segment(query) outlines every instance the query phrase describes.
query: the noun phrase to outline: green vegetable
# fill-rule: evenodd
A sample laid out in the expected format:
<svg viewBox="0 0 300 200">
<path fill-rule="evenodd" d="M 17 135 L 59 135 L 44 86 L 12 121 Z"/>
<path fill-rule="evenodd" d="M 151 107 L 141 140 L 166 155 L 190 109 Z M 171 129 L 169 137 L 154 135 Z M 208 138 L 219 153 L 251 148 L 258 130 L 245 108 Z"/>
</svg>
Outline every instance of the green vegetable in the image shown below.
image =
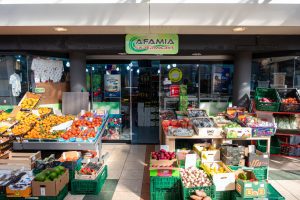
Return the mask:
<svg viewBox="0 0 300 200">
<path fill-rule="evenodd" d="M 52 180 L 52 181 L 58 177 L 58 174 L 55 172 L 51 172 L 51 174 L 49 176 L 50 180 Z"/>
<path fill-rule="evenodd" d="M 41 182 L 45 181 L 46 177 L 45 174 L 41 173 L 40 173 L 36 175 L 35 180 Z"/>
</svg>

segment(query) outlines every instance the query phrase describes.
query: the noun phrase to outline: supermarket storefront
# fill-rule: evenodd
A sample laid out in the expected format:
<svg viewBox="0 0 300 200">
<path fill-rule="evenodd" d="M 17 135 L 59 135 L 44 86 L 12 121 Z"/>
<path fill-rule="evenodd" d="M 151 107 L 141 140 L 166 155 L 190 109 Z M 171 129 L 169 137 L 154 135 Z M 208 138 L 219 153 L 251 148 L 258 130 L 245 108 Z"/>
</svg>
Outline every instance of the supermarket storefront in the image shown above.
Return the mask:
<svg viewBox="0 0 300 200">
<path fill-rule="evenodd" d="M 284 40 L 281 51 L 268 50 L 263 52 L 255 49 L 246 49 L 241 52 L 233 50 L 242 44 L 257 36 L 228 36 L 179 35 L 179 47 L 177 55 L 125 55 L 125 35 L 106 35 L 104 36 L 79 36 L 73 37 L 69 36 L 68 41 L 74 40 L 72 45 L 59 36 L 40 36 L 44 44 L 34 43 L 26 43 L 26 48 L 41 49 L 37 52 L 19 52 L 15 53 L 7 52 L 1 57 L 4 77 L 3 81 L 7 86 L 2 88 L 2 108 L 6 109 L 17 104 L 26 91 L 41 91 L 44 96 L 40 104 L 49 105 L 55 108 L 61 108 L 62 93 L 72 91 L 84 91 L 88 92 L 91 109 L 108 109 L 111 115 L 111 127 L 108 127 L 103 139 L 110 141 L 141 143 L 159 143 L 159 111 L 166 110 L 180 111 L 183 107 L 199 107 L 207 110 L 209 114 L 213 115 L 226 109 L 228 105 L 250 105 L 250 98 L 254 96 L 255 87 L 260 86 L 274 87 L 279 80 L 274 80 L 274 73 L 279 73 L 284 76 L 284 87 L 291 88 L 299 88 L 299 60 L 297 56 L 296 45 L 293 50 L 288 51 L 283 49 L 292 49 L 290 43 L 296 43 L 300 39 L 296 36 L 275 36 L 260 36 L 261 43 L 257 45 L 256 49 L 266 48 L 272 41 L 277 42 Z M 36 66 L 38 62 L 46 63 L 57 66 L 57 70 L 62 72 L 53 77 L 42 76 Z M 43 46 L 60 41 L 72 47 L 75 52 L 63 53 L 58 49 L 54 52 L 42 51 Z M 21 91 L 16 94 L 10 89 L 9 78 L 15 73 L 22 77 L 21 84 Z M 22 47 L 32 36 L 18 36 L 20 44 L 14 44 Z M 185 97 L 180 97 L 180 85 L 186 85 L 187 91 Z M 85 40 L 86 48 L 76 47 L 77 40 Z M 237 37 L 244 40 L 237 41 Z M 111 41 L 105 45 L 104 41 Z M 204 42 L 210 40 L 209 44 Z M 187 103 L 183 105 L 184 99 Z M 34 74 L 39 74 L 38 78 Z"/>
</svg>

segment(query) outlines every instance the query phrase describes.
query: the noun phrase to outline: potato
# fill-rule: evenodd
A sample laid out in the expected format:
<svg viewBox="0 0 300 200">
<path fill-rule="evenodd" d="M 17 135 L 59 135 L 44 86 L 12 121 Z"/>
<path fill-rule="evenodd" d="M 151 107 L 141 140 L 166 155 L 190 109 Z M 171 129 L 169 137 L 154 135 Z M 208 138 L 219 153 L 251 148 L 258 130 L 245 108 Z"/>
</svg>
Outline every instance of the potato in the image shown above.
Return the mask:
<svg viewBox="0 0 300 200">
<path fill-rule="evenodd" d="M 203 191 L 195 190 L 197 191 L 195 191 L 197 196 L 204 197 L 206 197 L 207 196 L 205 192 Z"/>
<path fill-rule="evenodd" d="M 195 200 L 202 200 L 204 198 L 194 195 L 193 195 L 189 197 L 192 199 Z"/>
</svg>

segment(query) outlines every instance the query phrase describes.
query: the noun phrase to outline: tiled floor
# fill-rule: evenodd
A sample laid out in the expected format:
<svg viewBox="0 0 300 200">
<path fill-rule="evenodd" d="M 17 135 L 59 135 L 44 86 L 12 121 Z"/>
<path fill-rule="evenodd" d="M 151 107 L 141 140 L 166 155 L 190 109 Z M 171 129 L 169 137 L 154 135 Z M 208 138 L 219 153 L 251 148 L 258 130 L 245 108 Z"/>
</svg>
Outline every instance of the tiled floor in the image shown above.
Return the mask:
<svg viewBox="0 0 300 200">
<path fill-rule="evenodd" d="M 150 199 L 149 188 L 150 187 L 149 180 L 149 172 L 146 164 L 149 160 L 148 156 L 151 150 L 154 150 L 154 146 L 118 144 L 103 144 L 103 154 L 110 153 L 106 160 L 108 167 L 108 178 L 99 195 L 86 195 L 88 196 L 78 195 L 74 196 L 69 194 L 66 198 L 68 200 L 94 200 L 98 199 L 103 200 L 146 200 Z M 270 167 L 269 182 L 284 196 L 286 200 L 300 200 L 300 159 L 291 159 L 276 156 L 271 158 Z"/>
</svg>

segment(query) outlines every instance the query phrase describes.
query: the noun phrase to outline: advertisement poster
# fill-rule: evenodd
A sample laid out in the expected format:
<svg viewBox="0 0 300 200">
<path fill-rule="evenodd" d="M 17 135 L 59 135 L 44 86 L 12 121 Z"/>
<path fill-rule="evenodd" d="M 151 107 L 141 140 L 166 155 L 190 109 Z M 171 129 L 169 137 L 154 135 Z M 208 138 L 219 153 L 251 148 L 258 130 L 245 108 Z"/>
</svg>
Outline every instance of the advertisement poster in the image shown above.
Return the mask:
<svg viewBox="0 0 300 200">
<path fill-rule="evenodd" d="M 231 68 L 230 66 L 220 65 L 213 65 L 212 80 L 212 89 L 213 93 L 229 93 L 231 85 Z"/>
<path fill-rule="evenodd" d="M 107 98 L 120 98 L 121 96 L 121 75 L 119 74 L 105 74 L 104 77 L 104 96 Z"/>
</svg>

